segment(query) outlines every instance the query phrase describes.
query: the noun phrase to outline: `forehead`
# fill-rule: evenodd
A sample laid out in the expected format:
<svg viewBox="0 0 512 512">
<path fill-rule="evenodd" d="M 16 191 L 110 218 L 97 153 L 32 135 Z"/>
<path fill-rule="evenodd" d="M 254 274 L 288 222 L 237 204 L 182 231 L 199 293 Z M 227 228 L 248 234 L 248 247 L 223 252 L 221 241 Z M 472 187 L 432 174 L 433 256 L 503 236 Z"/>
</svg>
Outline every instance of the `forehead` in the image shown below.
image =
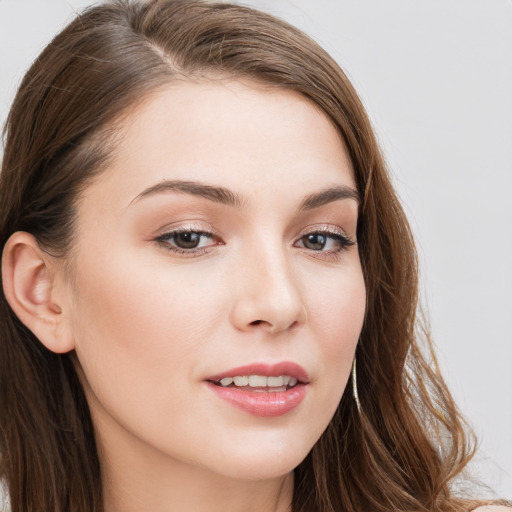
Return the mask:
<svg viewBox="0 0 512 512">
<path fill-rule="evenodd" d="M 327 115 L 311 102 L 295 92 L 251 83 L 223 80 L 206 80 L 199 82 L 177 82 L 149 96 L 127 115 L 121 124 L 119 141 L 109 167 L 85 194 L 100 196 L 102 191 L 128 203 L 144 189 L 164 180 L 174 179 L 216 184 L 232 189 L 241 195 L 253 196 L 256 190 L 276 191 L 289 196 L 298 188 L 313 190 L 325 185 L 354 185 L 352 166 L 342 138 Z"/>
</svg>

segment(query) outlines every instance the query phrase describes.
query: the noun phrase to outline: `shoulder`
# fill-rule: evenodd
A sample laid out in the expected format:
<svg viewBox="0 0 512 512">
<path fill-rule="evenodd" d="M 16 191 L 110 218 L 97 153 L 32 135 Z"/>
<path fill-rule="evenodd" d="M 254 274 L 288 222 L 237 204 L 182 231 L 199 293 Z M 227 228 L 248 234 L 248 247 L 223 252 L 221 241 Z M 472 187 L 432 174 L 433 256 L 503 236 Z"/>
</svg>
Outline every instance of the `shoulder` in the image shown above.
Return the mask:
<svg viewBox="0 0 512 512">
<path fill-rule="evenodd" d="M 477 508 L 472 511 L 473 512 L 512 512 L 512 508 L 507 506 L 499 505 L 485 505 Z"/>
</svg>

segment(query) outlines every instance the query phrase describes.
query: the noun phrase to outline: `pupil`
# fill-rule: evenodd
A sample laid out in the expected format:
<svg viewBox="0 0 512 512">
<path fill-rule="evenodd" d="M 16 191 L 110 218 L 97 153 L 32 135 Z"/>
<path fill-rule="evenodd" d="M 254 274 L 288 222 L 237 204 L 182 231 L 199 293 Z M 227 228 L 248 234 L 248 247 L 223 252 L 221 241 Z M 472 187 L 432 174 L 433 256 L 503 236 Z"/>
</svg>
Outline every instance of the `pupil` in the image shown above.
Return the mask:
<svg viewBox="0 0 512 512">
<path fill-rule="evenodd" d="M 314 234 L 314 233 L 305 236 L 303 240 L 304 246 L 309 249 L 316 250 L 320 250 L 324 248 L 326 244 L 326 236 L 321 234 Z"/>
<path fill-rule="evenodd" d="M 198 246 L 200 239 L 201 234 L 194 232 L 182 232 L 184 233 L 179 233 L 175 235 L 175 242 L 178 247 L 185 249 L 195 248 Z"/>
</svg>

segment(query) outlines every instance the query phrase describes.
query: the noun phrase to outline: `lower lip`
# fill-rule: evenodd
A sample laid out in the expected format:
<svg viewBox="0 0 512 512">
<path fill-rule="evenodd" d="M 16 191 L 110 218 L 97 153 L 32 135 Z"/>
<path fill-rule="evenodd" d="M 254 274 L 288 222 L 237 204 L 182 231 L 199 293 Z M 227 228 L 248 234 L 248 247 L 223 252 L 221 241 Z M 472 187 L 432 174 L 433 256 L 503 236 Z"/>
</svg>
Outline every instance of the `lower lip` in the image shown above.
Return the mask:
<svg viewBox="0 0 512 512">
<path fill-rule="evenodd" d="M 306 392 L 306 385 L 302 384 L 298 384 L 286 391 L 274 392 L 263 392 L 249 391 L 228 387 L 222 387 L 209 382 L 208 386 L 222 399 L 239 409 L 254 415 L 262 417 L 277 417 L 288 413 L 295 409 L 301 403 L 305 396 Z"/>
</svg>

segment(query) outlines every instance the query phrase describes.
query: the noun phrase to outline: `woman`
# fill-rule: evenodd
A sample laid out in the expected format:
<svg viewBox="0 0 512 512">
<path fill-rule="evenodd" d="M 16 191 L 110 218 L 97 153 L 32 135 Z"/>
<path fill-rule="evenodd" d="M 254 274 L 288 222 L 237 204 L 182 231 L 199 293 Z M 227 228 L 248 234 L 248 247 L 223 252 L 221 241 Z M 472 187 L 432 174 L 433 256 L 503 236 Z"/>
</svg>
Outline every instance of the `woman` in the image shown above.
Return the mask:
<svg viewBox="0 0 512 512">
<path fill-rule="evenodd" d="M 14 511 L 250 510 L 254 511 L 473 510 L 480 504 L 455 497 L 450 487 L 473 453 L 461 418 L 436 368 L 427 335 L 421 336 L 416 320 L 417 292 L 416 256 L 408 225 L 390 183 L 369 122 L 353 88 L 332 59 L 303 33 L 272 17 L 238 6 L 179 0 L 140 3 L 117 2 L 89 9 L 53 40 L 26 74 L 8 118 L 1 178 L 2 295 L 1 439 L 2 469 Z"/>
</svg>

